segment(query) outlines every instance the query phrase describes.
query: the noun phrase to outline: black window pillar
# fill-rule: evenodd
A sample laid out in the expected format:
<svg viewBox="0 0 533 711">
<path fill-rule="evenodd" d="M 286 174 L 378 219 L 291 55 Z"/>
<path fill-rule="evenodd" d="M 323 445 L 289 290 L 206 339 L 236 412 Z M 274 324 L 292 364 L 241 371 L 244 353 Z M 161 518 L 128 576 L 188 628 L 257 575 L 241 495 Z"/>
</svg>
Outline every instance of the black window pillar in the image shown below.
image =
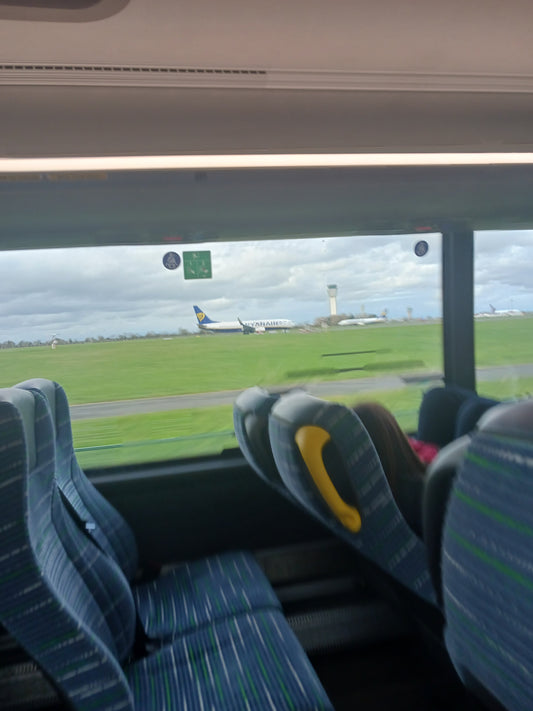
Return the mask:
<svg viewBox="0 0 533 711">
<path fill-rule="evenodd" d="M 474 340 L 474 302 L 473 298 L 474 280 L 473 230 L 463 225 L 452 225 L 442 231 L 442 278 L 443 312 L 444 378 L 447 385 L 455 384 L 472 390 L 476 389 Z"/>
</svg>

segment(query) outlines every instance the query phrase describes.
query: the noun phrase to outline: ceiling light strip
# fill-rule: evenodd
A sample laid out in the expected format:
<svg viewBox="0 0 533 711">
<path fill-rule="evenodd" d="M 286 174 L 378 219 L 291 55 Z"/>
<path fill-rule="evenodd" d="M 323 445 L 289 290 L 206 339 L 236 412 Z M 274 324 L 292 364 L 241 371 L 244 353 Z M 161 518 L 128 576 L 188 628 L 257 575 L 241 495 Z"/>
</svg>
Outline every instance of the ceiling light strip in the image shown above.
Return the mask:
<svg viewBox="0 0 533 711">
<path fill-rule="evenodd" d="M 166 170 L 218 170 L 287 168 L 379 167 L 519 165 L 533 165 L 533 153 L 505 153 L 410 153 L 356 154 L 291 154 L 197 155 L 91 157 L 43 158 L 0 158 L 0 173 L 41 173 L 64 172 Z"/>
</svg>

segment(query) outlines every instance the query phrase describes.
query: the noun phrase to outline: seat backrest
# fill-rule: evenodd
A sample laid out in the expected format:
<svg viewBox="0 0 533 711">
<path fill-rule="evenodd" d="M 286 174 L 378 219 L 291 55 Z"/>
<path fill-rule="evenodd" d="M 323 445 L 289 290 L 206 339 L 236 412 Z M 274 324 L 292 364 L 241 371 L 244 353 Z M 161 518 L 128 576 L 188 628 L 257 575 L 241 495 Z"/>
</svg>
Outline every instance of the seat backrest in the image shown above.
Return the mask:
<svg viewBox="0 0 533 711">
<path fill-rule="evenodd" d="M 134 535 L 128 524 L 115 508 L 103 497 L 90 481 L 78 463 L 74 449 L 69 405 L 65 391 L 58 383 L 47 379 L 37 378 L 17 384 L 17 388 L 38 392 L 47 400 L 55 427 L 56 439 L 56 478 L 59 488 L 88 534 L 92 537 L 99 547 L 117 562 L 130 582 L 136 575 L 138 564 L 138 552 Z"/>
<path fill-rule="evenodd" d="M 281 395 L 271 393 L 259 387 L 255 386 L 245 390 L 238 395 L 234 403 L 233 412 L 234 429 L 238 444 L 248 463 L 261 478 L 283 495 L 288 495 L 287 490 L 279 473 L 272 452 L 268 428 L 268 420 L 272 408 Z"/>
<path fill-rule="evenodd" d="M 420 440 L 432 443 L 442 447 L 473 430 L 480 416 L 488 409 L 499 402 L 496 400 L 479 396 L 474 392 L 458 386 L 434 387 L 424 393 L 419 411 L 417 436 Z"/>
<path fill-rule="evenodd" d="M 440 450 L 437 456 L 428 467 L 425 479 L 423 499 L 423 537 L 427 552 L 429 569 L 439 604 L 442 604 L 442 585 L 441 574 L 442 538 L 445 516 L 452 486 L 471 442 L 471 438 L 476 431 L 488 431 L 493 417 L 497 417 L 500 422 L 504 411 L 514 407 L 513 403 L 502 403 L 484 398 L 467 399 L 459 409 L 459 420 L 462 410 L 465 418 L 464 429 L 469 433 L 458 437 Z"/>
<path fill-rule="evenodd" d="M 450 657 L 466 685 L 485 699 L 495 700 L 506 709 L 532 709 L 533 703 L 533 399 L 497 406 L 484 416 L 479 431 L 475 433 L 453 486 L 444 527 L 442 572 L 444 605 L 446 623 L 445 640 Z"/>
<path fill-rule="evenodd" d="M 497 405 L 502 401 L 475 395 L 467 399 L 460 407 L 457 413 L 454 436 L 456 438 L 469 434 L 475 430 L 481 420 L 488 411 Z"/>
<path fill-rule="evenodd" d="M 441 449 L 436 457 L 428 466 L 425 479 L 423 497 L 423 537 L 427 553 L 428 564 L 433 584 L 439 604 L 442 605 L 441 559 L 442 549 L 442 538 L 445 515 L 453 483 L 461 465 L 471 441 L 471 436 L 467 434 L 453 441 Z"/>
<path fill-rule="evenodd" d="M 76 527 L 67 515 L 54 479 L 55 457 L 55 438 L 49 409 L 44 397 L 16 388 L 0 390 L 0 517 L 3 533 L 0 539 L 0 622 L 40 666 L 73 708 L 83 711 L 98 708 L 133 709 L 132 696 L 120 664 L 130 654 L 135 630 L 135 614 L 133 602 L 124 587 L 118 566 L 107 559 Z M 93 562 L 86 555 L 85 544 L 100 553 Z M 83 576 L 74 556 L 85 560 Z"/>
<path fill-rule="evenodd" d="M 339 404 L 322 400 L 303 392 L 294 392 L 283 396 L 272 408 L 269 423 L 270 438 L 275 461 L 284 483 L 298 501 L 332 530 L 393 578 L 425 600 L 434 603 L 435 597 L 427 565 L 424 545 L 407 524 L 395 501 L 375 448 L 364 426 L 352 410 Z"/>
</svg>

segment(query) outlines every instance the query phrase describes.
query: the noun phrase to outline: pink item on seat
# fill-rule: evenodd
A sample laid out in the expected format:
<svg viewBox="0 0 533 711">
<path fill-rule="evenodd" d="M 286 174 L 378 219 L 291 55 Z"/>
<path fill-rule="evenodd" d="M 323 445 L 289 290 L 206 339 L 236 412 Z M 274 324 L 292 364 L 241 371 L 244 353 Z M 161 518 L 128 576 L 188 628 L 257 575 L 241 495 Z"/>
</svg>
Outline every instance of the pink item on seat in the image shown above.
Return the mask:
<svg viewBox="0 0 533 711">
<path fill-rule="evenodd" d="M 428 464 L 434 459 L 439 451 L 439 447 L 431 443 L 421 441 L 411 437 L 409 437 L 409 442 L 413 450 L 417 455 L 423 463 Z"/>
</svg>

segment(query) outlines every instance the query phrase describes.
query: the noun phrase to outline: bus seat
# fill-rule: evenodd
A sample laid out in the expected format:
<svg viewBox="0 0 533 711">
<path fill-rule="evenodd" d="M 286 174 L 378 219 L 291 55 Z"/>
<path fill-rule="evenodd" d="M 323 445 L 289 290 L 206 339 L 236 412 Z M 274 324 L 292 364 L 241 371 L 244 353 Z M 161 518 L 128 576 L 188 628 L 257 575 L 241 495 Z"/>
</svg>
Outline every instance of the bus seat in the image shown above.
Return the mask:
<svg viewBox="0 0 533 711">
<path fill-rule="evenodd" d="M 423 522 L 423 537 L 426 548 L 429 570 L 439 604 L 442 605 L 441 559 L 442 545 L 442 537 L 445 514 L 453 482 L 458 472 L 471 441 L 471 436 L 467 434 L 449 443 L 440 450 L 437 456 L 429 465 L 426 471 L 424 486 L 422 510 Z"/>
<path fill-rule="evenodd" d="M 443 447 L 459 437 L 469 433 L 475 426 L 480 416 L 488 409 L 500 401 L 479 396 L 474 392 L 458 386 L 445 386 L 432 388 L 424 393 L 419 411 L 417 434 L 418 439 Z"/>
<path fill-rule="evenodd" d="M 117 562 L 128 579 L 132 581 L 137 573 L 138 561 L 136 544 L 133 532 L 127 523 L 111 504 L 98 492 L 81 470 L 74 453 L 69 405 L 63 388 L 53 381 L 40 378 L 17 384 L 18 388 L 38 391 L 46 398 L 56 430 L 56 477 L 60 489 L 81 519 L 100 548 Z"/>
<path fill-rule="evenodd" d="M 0 510 L 4 535 L 0 539 L 0 622 L 40 666 L 69 708 L 79 711 L 135 711 L 174 711 L 185 708 L 240 708 L 309 710 L 317 708 L 331 709 L 331 705 L 309 661 L 280 611 L 271 609 L 237 615 L 211 623 L 142 658 L 134 659 L 135 610 L 129 586 L 119 566 L 82 533 L 69 516 L 55 479 L 55 435 L 49 407 L 42 395 L 15 388 L 0 390 Z M 73 557 L 83 558 L 83 565 Z"/>
<path fill-rule="evenodd" d="M 118 563 L 131 586 L 139 620 L 148 640 L 166 640 L 193 628 L 209 622 L 216 618 L 260 608 L 280 608 L 280 603 L 267 578 L 251 553 L 244 551 L 225 552 L 179 565 L 153 580 L 135 583 L 134 578 L 137 568 L 137 548 L 133 532 L 120 514 L 97 490 L 79 466 L 74 450 L 68 401 L 64 390 L 59 384 L 49 380 L 38 378 L 19 383 L 16 387 L 38 393 L 45 397 L 55 424 L 55 475 L 59 489 L 67 501 L 72 515 L 77 518 L 78 523 L 103 551 Z M 213 590 L 220 592 L 213 600 Z"/>
<path fill-rule="evenodd" d="M 269 421 L 269 430 L 274 458 L 284 483 L 297 500 L 310 512 L 393 579 L 415 594 L 416 598 L 434 605 L 435 595 L 428 570 L 424 545 L 406 523 L 396 504 L 376 451 L 368 434 L 356 414 L 345 406 L 319 399 L 304 392 L 293 392 L 285 395 L 273 406 Z"/>
<path fill-rule="evenodd" d="M 131 693 L 120 665 L 122 658 L 110 628 L 99 607 L 64 550 L 56 531 L 57 520 L 61 518 L 63 510 L 53 482 L 55 452 L 52 425 L 45 402 L 18 388 L 0 390 L 0 478 L 2 489 L 0 504 L 3 530 L 10 533 L 1 537 L 0 614 L 2 624 L 44 670 L 63 696 L 71 700 L 74 708 L 79 708 L 85 694 L 88 702 L 104 709 L 113 703 L 132 709 Z M 129 642 L 133 641 L 134 627 L 124 626 L 122 634 Z"/>
<path fill-rule="evenodd" d="M 481 419 L 487 411 L 499 404 L 501 401 L 476 395 L 473 395 L 461 404 L 457 414 L 454 437 L 457 438 L 472 432 L 478 425 Z"/>
<path fill-rule="evenodd" d="M 442 571 L 444 607 L 446 621 L 445 642 L 452 661 L 465 684 L 491 707 L 526 710 L 533 707 L 533 658 L 531 641 L 533 632 L 533 399 L 496 406 L 487 413 L 473 437 L 453 487 L 444 526 Z"/>
<path fill-rule="evenodd" d="M 480 397 L 481 402 L 471 401 L 464 402 L 467 408 L 465 414 L 469 423 L 467 428 L 469 433 L 457 438 L 441 449 L 436 457 L 428 467 L 425 479 L 423 501 L 423 536 L 426 547 L 430 572 L 439 603 L 442 604 L 441 560 L 442 550 L 442 536 L 446 511 L 453 483 L 469 447 L 473 433 L 479 431 L 487 431 L 494 416 L 500 422 L 504 412 L 508 409 L 512 412 L 515 403 L 499 403 Z"/>
<path fill-rule="evenodd" d="M 281 394 L 271 393 L 260 387 L 254 386 L 245 390 L 238 395 L 233 405 L 233 417 L 235 434 L 240 448 L 247 462 L 262 479 L 284 496 L 290 495 L 278 471 L 272 452 L 268 428 L 268 417 L 273 406 L 278 400 Z"/>
</svg>

